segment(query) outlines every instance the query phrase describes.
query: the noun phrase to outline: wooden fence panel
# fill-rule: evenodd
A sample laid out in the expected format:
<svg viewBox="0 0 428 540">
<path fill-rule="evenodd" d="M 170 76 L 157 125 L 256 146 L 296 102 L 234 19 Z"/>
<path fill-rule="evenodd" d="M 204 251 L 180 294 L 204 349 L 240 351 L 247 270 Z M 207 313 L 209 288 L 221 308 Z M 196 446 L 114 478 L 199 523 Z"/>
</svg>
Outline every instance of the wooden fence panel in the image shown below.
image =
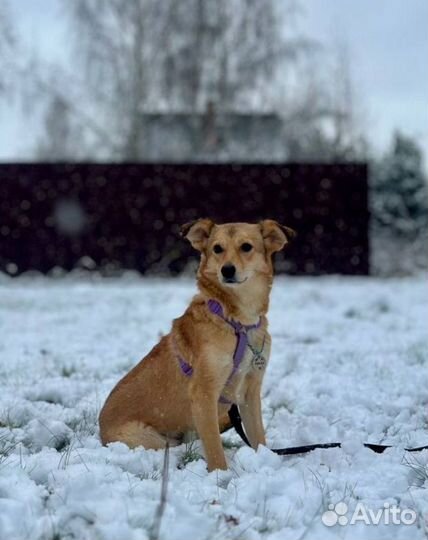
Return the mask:
<svg viewBox="0 0 428 540">
<path fill-rule="evenodd" d="M 198 165 L 96 164 L 0 164 L 0 269 L 13 274 L 33 269 L 46 272 L 57 266 L 70 270 L 84 257 L 92 259 L 96 268 L 131 268 L 143 272 L 178 274 L 196 254 L 178 234 L 180 224 L 202 217 L 210 217 L 219 222 L 240 221 L 255 222 L 268 216 L 296 229 L 298 237 L 290 248 L 276 257 L 277 270 L 295 274 L 365 274 L 369 273 L 367 178 L 367 167 L 363 164 L 326 165 L 284 164 L 202 164 Z"/>
</svg>

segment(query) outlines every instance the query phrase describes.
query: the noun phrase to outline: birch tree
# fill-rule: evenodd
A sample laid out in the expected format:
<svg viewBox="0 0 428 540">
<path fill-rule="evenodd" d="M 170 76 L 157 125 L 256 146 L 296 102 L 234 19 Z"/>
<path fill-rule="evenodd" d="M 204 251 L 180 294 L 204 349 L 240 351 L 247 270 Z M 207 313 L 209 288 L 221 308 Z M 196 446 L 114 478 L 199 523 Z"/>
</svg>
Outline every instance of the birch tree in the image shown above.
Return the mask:
<svg viewBox="0 0 428 540">
<path fill-rule="evenodd" d="M 74 81 L 52 91 L 45 121 L 45 138 L 49 138 L 49 115 L 61 100 L 80 147 L 85 149 L 89 158 L 137 161 L 141 158 L 141 141 L 144 128 L 143 113 L 197 113 L 212 118 L 221 113 L 274 113 L 282 117 L 284 125 L 284 143 L 291 159 L 331 158 L 349 155 L 346 138 L 350 132 L 350 108 L 351 82 L 342 69 L 341 77 L 332 76 L 327 82 L 319 74 L 325 62 L 320 53 L 320 44 L 300 33 L 298 26 L 300 2 L 296 0 L 272 0 L 264 3 L 259 0 L 73 0 L 64 0 L 64 8 L 69 18 L 74 47 L 73 73 L 68 78 Z"/>
</svg>

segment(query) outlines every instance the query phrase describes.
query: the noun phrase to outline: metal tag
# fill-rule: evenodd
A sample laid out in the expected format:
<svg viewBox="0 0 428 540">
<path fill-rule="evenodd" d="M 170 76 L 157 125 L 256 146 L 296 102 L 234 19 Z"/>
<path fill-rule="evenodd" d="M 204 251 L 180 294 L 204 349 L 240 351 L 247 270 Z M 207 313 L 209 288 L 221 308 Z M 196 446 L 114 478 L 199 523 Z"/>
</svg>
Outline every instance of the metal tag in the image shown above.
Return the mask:
<svg viewBox="0 0 428 540">
<path fill-rule="evenodd" d="M 265 368 L 266 364 L 266 360 L 264 356 L 260 353 L 254 353 L 253 356 L 252 362 L 254 369 L 261 370 Z"/>
</svg>

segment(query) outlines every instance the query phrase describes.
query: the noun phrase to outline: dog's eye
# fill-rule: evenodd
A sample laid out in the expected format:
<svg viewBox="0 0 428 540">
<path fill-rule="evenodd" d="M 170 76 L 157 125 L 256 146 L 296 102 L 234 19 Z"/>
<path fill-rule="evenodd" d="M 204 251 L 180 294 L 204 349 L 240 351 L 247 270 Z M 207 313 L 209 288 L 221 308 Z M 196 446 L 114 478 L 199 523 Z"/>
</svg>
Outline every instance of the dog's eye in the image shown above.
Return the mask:
<svg viewBox="0 0 428 540">
<path fill-rule="evenodd" d="M 248 252 L 252 250 L 253 246 L 250 244 L 246 242 L 241 245 L 241 250 L 244 252 Z"/>
<path fill-rule="evenodd" d="M 221 245 L 217 244 L 216 243 L 213 247 L 213 249 L 214 253 L 219 254 L 223 252 L 224 251 Z"/>
</svg>

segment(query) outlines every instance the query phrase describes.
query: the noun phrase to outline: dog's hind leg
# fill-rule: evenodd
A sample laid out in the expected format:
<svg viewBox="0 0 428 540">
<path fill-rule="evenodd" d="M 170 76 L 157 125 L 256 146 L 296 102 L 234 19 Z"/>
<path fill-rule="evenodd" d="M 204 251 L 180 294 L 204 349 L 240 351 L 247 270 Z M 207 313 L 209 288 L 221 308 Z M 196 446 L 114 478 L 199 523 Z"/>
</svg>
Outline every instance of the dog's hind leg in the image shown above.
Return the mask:
<svg viewBox="0 0 428 540">
<path fill-rule="evenodd" d="M 229 417 L 228 413 L 227 412 L 220 415 L 219 413 L 219 427 L 220 433 L 222 433 L 228 430 L 233 427 L 233 426 Z"/>
<path fill-rule="evenodd" d="M 129 421 L 123 425 L 114 429 L 111 429 L 103 438 L 103 443 L 105 444 L 116 441 L 125 443 L 128 447 L 133 448 L 140 446 L 142 446 L 146 449 L 165 449 L 167 441 L 170 446 L 175 446 L 180 443 L 174 439 L 170 439 L 156 431 L 153 427 L 147 425 L 142 422 L 136 421 Z"/>
</svg>

